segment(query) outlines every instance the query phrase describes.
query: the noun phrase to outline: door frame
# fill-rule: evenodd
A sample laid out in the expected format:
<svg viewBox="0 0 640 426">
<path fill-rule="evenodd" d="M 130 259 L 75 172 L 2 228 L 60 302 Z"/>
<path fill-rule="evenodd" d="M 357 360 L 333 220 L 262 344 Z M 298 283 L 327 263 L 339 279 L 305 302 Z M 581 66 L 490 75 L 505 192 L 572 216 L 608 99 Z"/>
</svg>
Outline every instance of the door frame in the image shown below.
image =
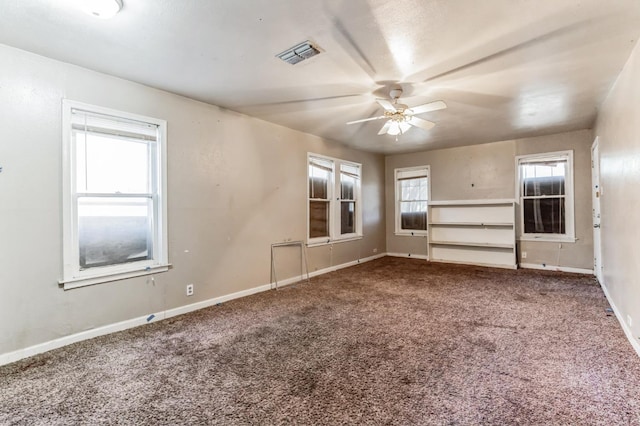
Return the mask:
<svg viewBox="0 0 640 426">
<path fill-rule="evenodd" d="M 591 148 L 591 184 L 592 206 L 593 243 L 594 263 L 594 274 L 601 285 L 604 285 L 603 278 L 602 239 L 601 224 L 601 204 L 600 200 L 602 195 L 602 188 L 600 176 L 600 165 L 599 138 L 596 136 Z"/>
</svg>

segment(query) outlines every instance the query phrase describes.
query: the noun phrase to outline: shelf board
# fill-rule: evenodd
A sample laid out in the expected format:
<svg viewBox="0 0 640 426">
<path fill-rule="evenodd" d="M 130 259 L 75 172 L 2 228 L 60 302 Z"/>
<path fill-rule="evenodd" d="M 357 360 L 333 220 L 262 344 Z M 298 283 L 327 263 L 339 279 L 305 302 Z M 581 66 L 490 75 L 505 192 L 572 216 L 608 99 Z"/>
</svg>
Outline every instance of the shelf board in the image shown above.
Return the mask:
<svg viewBox="0 0 640 426">
<path fill-rule="evenodd" d="M 429 204 L 434 207 L 439 206 L 443 207 L 454 206 L 460 206 L 481 207 L 485 206 L 506 205 L 513 205 L 515 201 L 514 199 L 490 199 L 486 200 L 459 200 L 437 201 L 430 201 Z"/>
<path fill-rule="evenodd" d="M 514 223 L 505 222 L 501 223 L 497 222 L 490 223 L 472 222 L 432 222 L 428 225 L 439 226 L 475 226 L 498 227 L 513 227 Z"/>
<path fill-rule="evenodd" d="M 490 248 L 509 249 L 513 249 L 515 245 L 511 244 L 490 243 L 484 242 L 472 242 L 450 241 L 430 241 L 430 244 L 435 245 L 443 245 L 458 246 L 481 247 Z"/>
</svg>

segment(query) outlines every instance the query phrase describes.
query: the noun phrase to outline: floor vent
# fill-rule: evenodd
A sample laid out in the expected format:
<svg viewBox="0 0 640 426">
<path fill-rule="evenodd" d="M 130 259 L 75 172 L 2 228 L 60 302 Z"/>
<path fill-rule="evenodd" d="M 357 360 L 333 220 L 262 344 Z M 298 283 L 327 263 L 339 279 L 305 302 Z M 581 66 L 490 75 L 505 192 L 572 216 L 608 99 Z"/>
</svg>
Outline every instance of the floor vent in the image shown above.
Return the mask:
<svg viewBox="0 0 640 426">
<path fill-rule="evenodd" d="M 313 46 L 309 41 L 305 41 L 275 56 L 292 65 L 321 53 L 319 49 Z"/>
</svg>

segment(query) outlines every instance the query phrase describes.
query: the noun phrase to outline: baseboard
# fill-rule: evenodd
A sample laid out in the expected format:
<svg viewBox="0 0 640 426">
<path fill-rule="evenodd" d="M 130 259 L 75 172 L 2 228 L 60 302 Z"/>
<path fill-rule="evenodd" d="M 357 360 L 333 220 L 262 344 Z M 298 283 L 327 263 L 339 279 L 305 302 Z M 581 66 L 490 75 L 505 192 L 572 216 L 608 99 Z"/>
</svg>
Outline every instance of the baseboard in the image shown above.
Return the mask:
<svg viewBox="0 0 640 426">
<path fill-rule="evenodd" d="M 52 350 L 85 340 L 159 321 L 205 308 L 221 303 L 265 291 L 275 288 L 274 284 L 270 283 L 237 292 L 159 312 L 95 328 L 59 338 L 7 353 L 0 354 L 0 366 Z M 386 252 L 372 256 L 311 272 L 308 276 L 313 277 L 377 259 L 386 256 Z M 306 275 L 289 278 L 278 282 L 279 286 L 289 285 L 306 279 Z"/>
<path fill-rule="evenodd" d="M 529 269 L 546 270 L 566 272 L 584 274 L 593 275 L 594 271 L 591 269 L 586 269 L 569 267 L 559 266 L 544 264 L 540 264 L 520 263 L 519 266 L 524 269 Z"/>
<path fill-rule="evenodd" d="M 427 255 L 414 254 L 408 253 L 388 253 L 385 255 L 393 257 L 412 258 L 420 259 L 425 260 L 429 260 Z"/>
<path fill-rule="evenodd" d="M 604 292 L 605 296 L 611 307 L 627 338 L 638 355 L 640 357 L 640 342 L 633 335 L 632 331 L 624 320 L 622 315 L 617 307 L 613 301 L 609 293 L 607 288 L 604 284 L 600 283 L 600 286 Z"/>
</svg>

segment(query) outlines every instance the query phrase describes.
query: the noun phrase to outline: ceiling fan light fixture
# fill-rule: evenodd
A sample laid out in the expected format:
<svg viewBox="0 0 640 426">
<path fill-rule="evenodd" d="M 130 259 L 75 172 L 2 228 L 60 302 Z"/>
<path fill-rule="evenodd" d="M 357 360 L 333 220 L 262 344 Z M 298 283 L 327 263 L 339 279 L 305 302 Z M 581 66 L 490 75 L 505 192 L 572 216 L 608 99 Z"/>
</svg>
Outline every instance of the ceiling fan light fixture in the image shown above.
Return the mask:
<svg viewBox="0 0 640 426">
<path fill-rule="evenodd" d="M 111 18 L 117 14 L 122 8 L 123 4 L 122 0 L 83 0 L 84 6 L 84 11 L 88 14 L 95 17 L 103 19 L 107 19 Z"/>
<path fill-rule="evenodd" d="M 387 132 L 389 135 L 396 136 L 402 133 L 400 124 L 398 122 L 394 121 L 393 121 L 390 126 Z"/>
</svg>

